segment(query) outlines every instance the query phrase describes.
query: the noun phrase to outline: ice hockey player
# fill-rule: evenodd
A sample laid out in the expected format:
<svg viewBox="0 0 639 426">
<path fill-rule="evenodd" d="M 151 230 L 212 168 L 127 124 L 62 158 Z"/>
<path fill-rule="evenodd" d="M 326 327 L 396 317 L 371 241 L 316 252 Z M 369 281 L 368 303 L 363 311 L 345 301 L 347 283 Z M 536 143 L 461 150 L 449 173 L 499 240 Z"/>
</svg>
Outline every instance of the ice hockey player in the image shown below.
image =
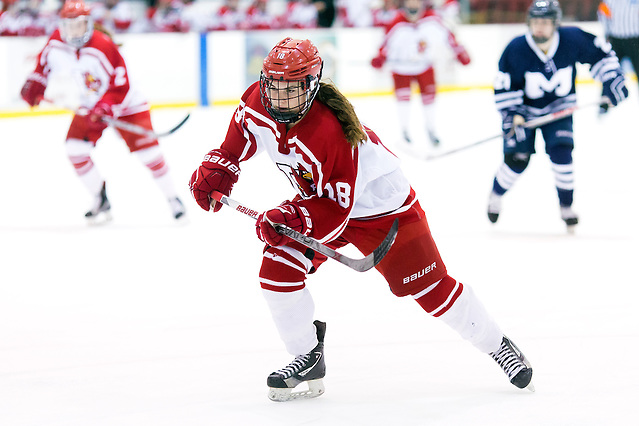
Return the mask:
<svg viewBox="0 0 639 426">
<path fill-rule="evenodd" d="M 504 158 L 494 178 L 487 211 L 489 220 L 496 223 L 501 212 L 502 198 L 526 169 L 535 150 L 536 130 L 520 127 L 525 121 L 575 106 L 577 101 L 575 83 L 578 63 L 589 64 L 592 76 L 603 83 L 603 93 L 610 105 L 615 106 L 627 97 L 628 93 L 618 59 L 606 41 L 578 28 L 560 26 L 562 11 L 557 0 L 535 0 L 528 9 L 528 33 L 514 39 L 508 44 L 499 61 L 499 69 L 494 88 L 496 106 L 502 115 L 503 143 Z M 572 207 L 574 187 L 573 170 L 573 120 L 570 116 L 539 128 L 545 143 L 545 150 L 551 160 L 559 202 L 561 218 L 572 232 L 579 219 Z"/>
<path fill-rule="evenodd" d="M 126 65 L 113 40 L 104 32 L 94 29 L 89 7 L 81 0 L 67 0 L 61 9 L 59 29 L 55 30 L 38 56 L 35 70 L 27 79 L 21 91 L 22 98 L 31 106 L 37 106 L 44 98 L 49 77 L 57 73 L 77 86 L 80 107 L 73 118 L 66 139 L 66 152 L 78 176 L 93 198 L 93 205 L 84 215 L 90 223 L 100 223 L 110 219 L 111 206 L 107 197 L 105 181 L 93 162 L 91 154 L 107 125 L 101 118 L 110 117 L 152 130 L 149 107 L 145 99 L 130 86 Z M 173 217 L 177 220 L 185 215 L 185 209 L 178 196 L 157 139 L 153 139 L 116 128 L 130 150 L 151 172 L 155 182 L 167 200 Z M 81 116 L 80 111 L 89 111 Z"/>
<path fill-rule="evenodd" d="M 468 286 L 449 276 L 432 236 L 423 210 L 413 189 L 400 168 L 399 159 L 389 151 L 371 129 L 361 124 L 351 104 L 334 85 L 320 81 L 323 61 L 312 41 L 287 38 L 277 44 L 264 60 L 260 79 L 245 91 L 230 123 L 227 134 L 220 147 L 209 152 L 191 178 L 190 187 L 195 201 L 205 210 L 218 211 L 223 205 L 212 200 L 213 190 L 229 195 L 240 174 L 240 164 L 265 151 L 278 169 L 283 172 L 297 192 L 296 197 L 260 214 L 255 225 L 258 238 L 265 243 L 259 281 L 277 330 L 288 352 L 295 357 L 290 364 L 268 376 L 269 398 L 278 401 L 319 396 L 324 392 L 322 380 L 325 374 L 324 342 L 326 323 L 314 320 L 314 302 L 305 283 L 308 275 L 315 272 L 328 258 L 275 231 L 272 223 L 281 223 L 334 249 L 352 244 L 367 256 L 384 238 L 395 220 L 399 220 L 399 230 L 393 246 L 376 268 L 384 276 L 395 296 L 411 296 L 428 314 L 440 319 L 477 348 L 493 358 L 516 387 L 531 389 L 532 369 L 525 357 L 503 333 Z M 309 389 L 291 392 L 304 381 Z"/>
<path fill-rule="evenodd" d="M 405 0 L 400 14 L 386 29 L 386 34 L 376 57 L 371 60 L 371 66 L 380 69 L 387 63 L 392 74 L 400 126 L 404 140 L 410 143 L 411 87 L 412 82 L 417 82 L 421 95 L 421 101 L 426 133 L 434 147 L 439 144 L 439 138 L 435 123 L 436 119 L 435 99 L 436 95 L 436 82 L 434 64 L 438 51 L 443 47 L 451 49 L 459 62 L 463 65 L 470 64 L 470 58 L 465 48 L 457 42 L 455 37 L 432 8 L 427 8 L 427 3 L 423 0 Z"/>
</svg>

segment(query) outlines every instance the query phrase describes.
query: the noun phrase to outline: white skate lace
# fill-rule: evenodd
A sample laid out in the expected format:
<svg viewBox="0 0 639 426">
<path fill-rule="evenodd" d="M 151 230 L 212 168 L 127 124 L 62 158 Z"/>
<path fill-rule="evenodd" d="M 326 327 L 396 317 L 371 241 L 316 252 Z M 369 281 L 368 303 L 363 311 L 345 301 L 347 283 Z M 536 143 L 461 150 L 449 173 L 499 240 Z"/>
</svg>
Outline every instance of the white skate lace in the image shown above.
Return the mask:
<svg viewBox="0 0 639 426">
<path fill-rule="evenodd" d="M 492 353 L 491 356 L 501 367 L 509 379 L 511 379 L 518 374 L 521 370 L 525 368 L 526 366 L 512 347 L 505 342 L 503 342 L 500 348 L 496 353 Z"/>
<path fill-rule="evenodd" d="M 307 355 L 302 355 L 298 356 L 287 366 L 281 369 L 276 372 L 284 378 L 289 378 L 303 369 L 307 364 L 310 358 L 310 354 L 305 354 Z"/>
</svg>

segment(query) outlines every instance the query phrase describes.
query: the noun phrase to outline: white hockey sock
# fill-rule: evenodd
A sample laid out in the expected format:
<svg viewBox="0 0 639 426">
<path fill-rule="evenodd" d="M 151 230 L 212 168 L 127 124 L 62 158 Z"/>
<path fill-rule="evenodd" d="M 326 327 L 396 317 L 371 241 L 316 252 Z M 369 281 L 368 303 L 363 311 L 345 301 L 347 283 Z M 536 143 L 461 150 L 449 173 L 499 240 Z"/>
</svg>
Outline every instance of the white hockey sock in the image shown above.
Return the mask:
<svg viewBox="0 0 639 426">
<path fill-rule="evenodd" d="M 411 106 L 410 101 L 399 101 L 398 99 L 397 103 L 398 115 L 401 131 L 406 134 L 409 134 L 410 130 L 410 120 Z"/>
<path fill-rule="evenodd" d="M 472 344 L 483 353 L 490 353 L 496 351 L 500 346 L 502 341 L 503 333 L 496 323 L 487 312 L 482 304 L 469 286 L 464 285 L 462 292 L 453 305 L 443 314 L 439 318 L 456 331 L 466 340 Z"/>
<path fill-rule="evenodd" d="M 436 130 L 435 126 L 436 120 L 436 110 L 434 102 L 429 104 L 423 104 L 422 107 L 426 130 L 429 136 L 432 135 L 436 137 L 438 136 Z"/>
<path fill-rule="evenodd" d="M 76 139 L 68 139 L 65 144 L 65 148 L 69 159 L 74 167 L 77 174 L 80 180 L 92 196 L 98 196 L 104 183 L 104 179 L 93 162 L 90 155 L 94 147 L 92 143 Z"/>
<path fill-rule="evenodd" d="M 154 179 L 154 181 L 167 199 L 171 199 L 177 197 L 177 194 L 171 174 L 159 146 L 157 145 L 134 152 L 136 158 L 150 170 Z"/>
<path fill-rule="evenodd" d="M 292 292 L 278 292 L 262 289 L 263 293 L 271 312 L 276 327 L 281 338 L 285 345 L 287 351 L 294 356 L 305 354 L 311 351 L 318 343 L 315 327 L 313 324 L 314 316 L 314 302 L 308 289 L 304 289 Z"/>
</svg>

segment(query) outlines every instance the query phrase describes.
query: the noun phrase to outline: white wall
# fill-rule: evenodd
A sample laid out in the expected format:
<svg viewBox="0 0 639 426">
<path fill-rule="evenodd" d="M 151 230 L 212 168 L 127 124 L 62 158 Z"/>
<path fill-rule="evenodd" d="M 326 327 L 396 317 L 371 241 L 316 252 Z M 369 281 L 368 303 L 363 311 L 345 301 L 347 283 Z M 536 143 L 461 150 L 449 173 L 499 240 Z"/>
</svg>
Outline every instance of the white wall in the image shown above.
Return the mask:
<svg viewBox="0 0 639 426">
<path fill-rule="evenodd" d="M 257 78 L 261 61 L 270 48 L 285 36 L 310 39 L 317 45 L 325 61 L 324 76 L 332 79 L 345 94 L 353 95 L 391 92 L 391 80 L 388 71 L 372 69 L 370 59 L 375 56 L 383 36 L 381 28 L 361 29 L 293 30 L 250 32 L 231 31 L 209 33 L 206 37 L 208 61 L 208 104 L 235 102 L 249 84 Z M 153 105 L 194 104 L 200 101 L 200 35 L 195 33 L 181 34 L 166 34 L 140 34 L 118 35 L 115 40 L 122 44 L 121 52 L 127 61 L 131 78 Z M 437 80 L 440 88 L 457 88 L 490 87 L 497 69 L 497 62 L 506 44 L 515 36 L 525 32 L 524 24 L 507 25 L 461 25 L 457 31 L 458 40 L 466 46 L 472 59 L 470 66 L 462 67 L 444 51 L 437 64 Z M 36 57 L 47 38 L 20 38 L 6 37 L 0 39 L 0 88 L 0 114 L 28 109 L 20 98 L 19 91 L 26 77 L 34 68 Z M 583 23 L 581 27 L 596 34 L 600 32 L 599 23 Z M 587 73 L 580 69 L 581 76 L 587 78 Z"/>
</svg>

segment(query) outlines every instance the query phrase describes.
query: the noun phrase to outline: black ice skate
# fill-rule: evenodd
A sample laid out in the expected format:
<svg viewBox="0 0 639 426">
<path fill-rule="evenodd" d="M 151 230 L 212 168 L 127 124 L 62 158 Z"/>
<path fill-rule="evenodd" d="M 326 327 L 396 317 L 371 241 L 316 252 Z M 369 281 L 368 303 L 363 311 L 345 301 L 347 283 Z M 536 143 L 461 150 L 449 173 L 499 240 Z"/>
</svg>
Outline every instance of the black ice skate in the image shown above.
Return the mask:
<svg viewBox="0 0 639 426">
<path fill-rule="evenodd" d="M 489 354 L 499 365 L 507 375 L 511 383 L 517 387 L 522 389 L 526 388 L 533 392 L 535 391 L 532 381 L 533 370 L 529 362 L 520 350 L 504 335 L 502 341 L 500 348 L 495 352 Z"/>
<path fill-rule="evenodd" d="M 439 146 L 440 142 L 439 138 L 437 136 L 434 132 L 430 131 L 428 131 L 428 136 L 432 146 L 436 147 Z"/>
<path fill-rule="evenodd" d="M 488 218 L 491 223 L 496 223 L 499 217 L 501 209 L 502 196 L 494 192 L 490 193 L 487 211 Z"/>
<path fill-rule="evenodd" d="M 100 192 L 96 197 L 94 205 L 90 210 L 85 213 L 85 218 L 88 220 L 89 224 L 100 224 L 111 220 L 112 219 L 110 210 L 111 206 L 106 194 L 105 183 L 103 183 L 102 188 Z"/>
<path fill-rule="evenodd" d="M 560 208 L 561 216 L 562 220 L 566 223 L 567 229 L 569 233 L 573 233 L 575 227 L 578 223 L 578 217 L 576 213 L 572 209 L 570 206 L 563 206 Z"/>
<path fill-rule="evenodd" d="M 319 321 L 314 321 L 319 344 L 310 352 L 304 355 L 297 356 L 290 364 L 282 369 L 270 374 L 267 379 L 267 384 L 269 388 L 268 398 L 274 401 L 281 402 L 299 399 L 306 399 L 316 397 L 322 395 L 325 390 L 322 379 L 325 375 L 324 344 L 324 339 L 326 328 L 326 323 Z M 308 390 L 292 392 L 295 387 L 302 382 L 307 382 L 308 386 Z"/>
<path fill-rule="evenodd" d="M 175 197 L 176 198 L 169 199 L 169 204 L 173 215 L 176 220 L 181 219 L 179 218 L 185 217 L 184 216 L 186 212 L 183 204 L 179 198 Z"/>
</svg>

